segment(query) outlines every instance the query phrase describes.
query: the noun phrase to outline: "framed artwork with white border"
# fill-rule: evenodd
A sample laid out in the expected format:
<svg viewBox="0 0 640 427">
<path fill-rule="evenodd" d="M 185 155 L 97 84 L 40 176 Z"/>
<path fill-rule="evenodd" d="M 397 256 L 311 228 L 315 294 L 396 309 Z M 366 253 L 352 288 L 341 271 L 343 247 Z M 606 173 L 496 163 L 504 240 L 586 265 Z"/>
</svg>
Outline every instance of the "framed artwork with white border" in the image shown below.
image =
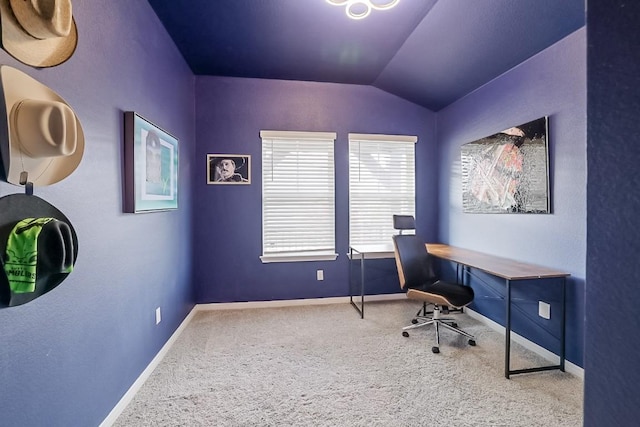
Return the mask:
<svg viewBox="0 0 640 427">
<path fill-rule="evenodd" d="M 125 113 L 124 127 L 125 131 L 124 172 L 125 176 L 124 207 L 124 212 L 135 213 L 174 210 L 178 208 L 178 139 L 135 112 L 129 111 Z"/>
</svg>

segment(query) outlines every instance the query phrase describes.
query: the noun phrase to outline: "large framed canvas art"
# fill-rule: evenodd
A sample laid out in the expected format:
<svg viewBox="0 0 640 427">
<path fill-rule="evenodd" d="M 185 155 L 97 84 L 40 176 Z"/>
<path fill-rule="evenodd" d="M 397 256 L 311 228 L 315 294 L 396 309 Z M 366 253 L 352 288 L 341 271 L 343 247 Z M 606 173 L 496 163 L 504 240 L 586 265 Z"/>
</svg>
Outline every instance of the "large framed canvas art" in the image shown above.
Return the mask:
<svg viewBox="0 0 640 427">
<path fill-rule="evenodd" d="M 536 120 L 504 130 L 495 134 L 463 145 L 461 149 L 463 212 L 468 213 L 550 213 L 548 142 L 548 117 L 543 117 Z"/>
<path fill-rule="evenodd" d="M 125 189 L 124 212 L 136 213 L 175 210 L 178 206 L 178 140 L 173 136 L 135 112 L 125 112 L 125 169 Z"/>
</svg>

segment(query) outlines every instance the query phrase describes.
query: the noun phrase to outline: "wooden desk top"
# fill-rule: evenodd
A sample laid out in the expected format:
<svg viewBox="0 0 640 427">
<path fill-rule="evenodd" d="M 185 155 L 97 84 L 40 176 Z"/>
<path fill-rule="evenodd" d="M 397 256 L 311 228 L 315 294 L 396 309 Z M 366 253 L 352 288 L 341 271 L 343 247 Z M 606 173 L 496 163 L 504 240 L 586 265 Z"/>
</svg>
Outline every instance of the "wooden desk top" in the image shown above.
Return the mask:
<svg viewBox="0 0 640 427">
<path fill-rule="evenodd" d="M 470 250 L 450 246 L 443 244 L 431 244 L 427 243 L 426 245 L 429 253 L 436 257 L 454 262 L 481 270 L 493 275 L 509 280 L 517 280 L 547 278 L 557 278 L 570 276 L 569 273 L 564 272 L 544 267 L 486 254 Z"/>
</svg>

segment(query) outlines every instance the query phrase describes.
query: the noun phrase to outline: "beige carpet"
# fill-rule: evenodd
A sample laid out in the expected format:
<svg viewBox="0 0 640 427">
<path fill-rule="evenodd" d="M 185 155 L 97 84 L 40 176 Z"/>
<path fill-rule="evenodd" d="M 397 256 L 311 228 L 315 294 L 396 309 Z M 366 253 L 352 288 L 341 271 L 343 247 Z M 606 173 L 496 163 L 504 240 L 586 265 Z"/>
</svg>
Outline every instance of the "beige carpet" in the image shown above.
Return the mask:
<svg viewBox="0 0 640 427">
<path fill-rule="evenodd" d="M 413 331 L 409 339 L 401 336 L 401 327 L 407 324 L 419 308 L 414 301 L 368 302 L 364 321 L 349 304 L 244 310 L 198 312 L 161 363 L 116 422 L 116 426 L 434 426 L 582 426 L 582 381 L 570 374 L 554 371 L 517 375 L 508 380 L 503 377 L 504 337 L 466 315 L 455 315 L 460 327 L 476 335 L 477 347 L 468 347 L 466 339 L 446 331 L 442 332 L 441 354 L 432 354 L 433 329 L 423 328 Z M 512 369 L 522 368 L 546 362 L 516 344 L 512 345 Z"/>
</svg>

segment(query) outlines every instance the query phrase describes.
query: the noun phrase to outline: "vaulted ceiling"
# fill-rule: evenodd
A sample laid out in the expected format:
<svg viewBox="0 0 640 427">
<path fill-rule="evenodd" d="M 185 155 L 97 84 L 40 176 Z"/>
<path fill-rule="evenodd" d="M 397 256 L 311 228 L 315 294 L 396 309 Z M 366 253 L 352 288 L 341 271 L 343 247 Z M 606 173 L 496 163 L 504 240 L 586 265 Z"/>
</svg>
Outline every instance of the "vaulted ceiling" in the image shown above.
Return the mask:
<svg viewBox="0 0 640 427">
<path fill-rule="evenodd" d="M 363 20 L 352 20 L 346 16 L 344 7 L 332 6 L 325 0 L 148 0 L 194 73 L 200 75 L 245 77 L 371 85 L 435 111 L 440 110 L 585 25 L 585 0 L 401 0 L 395 8 L 384 11 L 375 10 Z"/>
</svg>

